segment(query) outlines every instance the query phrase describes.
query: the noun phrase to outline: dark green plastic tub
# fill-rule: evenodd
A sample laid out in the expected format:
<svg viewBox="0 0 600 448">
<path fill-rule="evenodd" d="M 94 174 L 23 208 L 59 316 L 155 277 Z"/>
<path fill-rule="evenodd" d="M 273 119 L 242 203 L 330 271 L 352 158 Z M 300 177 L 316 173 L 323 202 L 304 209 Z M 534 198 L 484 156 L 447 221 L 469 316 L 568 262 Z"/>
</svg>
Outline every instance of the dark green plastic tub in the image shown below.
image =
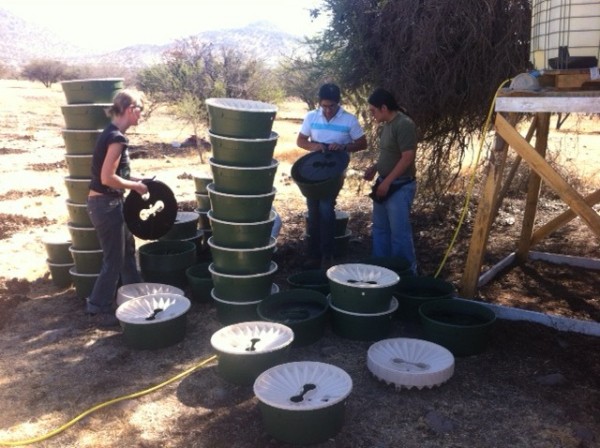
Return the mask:
<svg viewBox="0 0 600 448">
<path fill-rule="evenodd" d="M 214 161 L 221 164 L 248 167 L 252 167 L 265 166 L 271 163 L 279 134 L 272 132 L 269 138 L 260 139 L 234 138 L 220 136 L 209 132 Z"/>
<path fill-rule="evenodd" d="M 298 347 L 313 344 L 322 338 L 327 320 L 329 306 L 326 295 L 316 291 L 307 289 L 294 289 L 269 295 L 259 303 L 257 310 L 259 317 L 264 320 L 283 324 L 291 328 L 294 333 L 294 339 L 293 346 Z"/>
<path fill-rule="evenodd" d="M 242 194 L 267 194 L 272 191 L 276 172 L 279 164 L 274 158 L 264 166 L 249 167 L 241 166 L 231 166 L 217 163 L 212 157 L 209 161 L 212 170 L 215 190 L 224 193 L 244 195 Z"/>
<path fill-rule="evenodd" d="M 112 103 L 118 92 L 124 88 L 124 78 L 99 78 L 97 79 L 80 79 L 76 80 L 62 81 L 61 84 L 67 103 L 68 104 L 98 103 Z"/>
<path fill-rule="evenodd" d="M 399 301 L 398 317 L 403 320 L 415 322 L 419 322 L 419 314 L 418 309 L 422 304 L 433 300 L 450 299 L 454 297 L 455 291 L 453 284 L 442 279 L 432 277 L 422 276 L 417 277 L 413 276 L 401 278 L 393 294 Z"/>
<path fill-rule="evenodd" d="M 272 206 L 276 192 L 274 187 L 269 193 L 261 194 L 231 194 L 218 192 L 213 182 L 207 186 L 212 209 L 212 216 L 223 221 L 244 223 L 255 222 L 260 222 L 268 220 L 272 210 Z"/>
<path fill-rule="evenodd" d="M 139 260 L 142 276 L 146 282 L 168 284 L 183 289 L 187 286 L 187 278 L 185 273 L 186 269 L 196 263 L 197 251 L 197 246 L 193 243 L 188 241 L 166 240 L 147 243 L 139 247 Z"/>
<path fill-rule="evenodd" d="M 487 347 L 489 336 L 496 321 L 496 315 L 492 310 L 484 305 L 471 300 L 457 299 L 450 300 L 438 300 L 426 302 L 420 306 L 418 310 L 423 328 L 425 339 L 438 344 L 448 349 L 456 356 L 468 356 L 480 353 Z"/>
</svg>

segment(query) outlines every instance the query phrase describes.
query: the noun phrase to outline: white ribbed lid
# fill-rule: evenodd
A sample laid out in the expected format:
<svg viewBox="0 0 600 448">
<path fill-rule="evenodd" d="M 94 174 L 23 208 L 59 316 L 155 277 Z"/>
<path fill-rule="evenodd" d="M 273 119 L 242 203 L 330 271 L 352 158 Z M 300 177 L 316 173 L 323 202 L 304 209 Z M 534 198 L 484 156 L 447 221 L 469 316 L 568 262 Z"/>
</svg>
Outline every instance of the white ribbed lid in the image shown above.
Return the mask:
<svg viewBox="0 0 600 448">
<path fill-rule="evenodd" d="M 179 288 L 169 285 L 157 283 L 135 283 L 121 286 L 117 292 L 117 306 L 129 300 L 153 294 L 166 293 L 184 295 L 184 291 Z"/>
<path fill-rule="evenodd" d="M 278 365 L 267 370 L 258 376 L 254 384 L 254 392 L 257 398 L 266 404 L 279 409 L 292 410 L 314 410 L 329 407 L 346 399 L 350 393 L 353 385 L 351 377 L 345 371 L 338 367 L 324 363 L 309 361 L 303 361 Z"/>
<path fill-rule="evenodd" d="M 341 264 L 333 266 L 327 270 L 327 277 L 334 282 L 348 286 L 360 288 L 380 288 L 394 285 L 400 281 L 398 274 L 391 270 L 383 267 L 373 265 L 357 263 L 352 263 L 348 264 Z"/>
<path fill-rule="evenodd" d="M 409 388 L 416 387 L 420 390 L 424 387 L 432 388 L 441 384 L 450 379 L 454 372 L 454 357 L 450 351 L 440 345 L 424 340 L 409 338 L 395 338 L 379 341 L 370 346 L 367 355 L 367 365 L 370 371 L 379 379 L 398 388 L 404 387 Z"/>
<path fill-rule="evenodd" d="M 235 324 L 224 327 L 213 334 L 210 341 L 213 348 L 223 353 L 238 355 L 255 355 L 275 351 L 285 347 L 292 343 L 294 338 L 294 333 L 288 326 L 274 322 L 250 321 Z"/>
<path fill-rule="evenodd" d="M 135 324 L 150 325 L 174 319 L 182 315 L 188 311 L 191 305 L 191 301 L 182 295 L 166 293 L 157 293 L 129 300 L 119 306 L 116 312 L 116 316 L 119 321 L 126 323 Z"/>
<path fill-rule="evenodd" d="M 206 105 L 225 109 L 249 112 L 276 112 L 277 108 L 275 105 L 263 102 L 251 100 L 231 98 L 210 98 L 205 101 Z"/>
</svg>

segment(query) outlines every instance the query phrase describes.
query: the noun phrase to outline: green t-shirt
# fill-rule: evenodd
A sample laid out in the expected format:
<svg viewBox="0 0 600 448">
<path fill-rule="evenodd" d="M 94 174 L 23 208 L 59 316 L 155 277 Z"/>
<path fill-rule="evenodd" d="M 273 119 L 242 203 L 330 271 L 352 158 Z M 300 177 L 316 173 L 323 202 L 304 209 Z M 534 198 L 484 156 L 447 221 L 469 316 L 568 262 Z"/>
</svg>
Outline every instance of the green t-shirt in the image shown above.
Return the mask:
<svg viewBox="0 0 600 448">
<path fill-rule="evenodd" d="M 417 143 L 415 123 L 409 117 L 400 111 L 392 121 L 384 125 L 381 132 L 379 141 L 380 149 L 377 165 L 377 170 L 380 176 L 385 177 L 391 172 L 402 156 L 402 152 L 412 150 L 416 150 Z M 413 178 L 416 176 L 416 169 L 414 161 L 398 179 Z"/>
</svg>

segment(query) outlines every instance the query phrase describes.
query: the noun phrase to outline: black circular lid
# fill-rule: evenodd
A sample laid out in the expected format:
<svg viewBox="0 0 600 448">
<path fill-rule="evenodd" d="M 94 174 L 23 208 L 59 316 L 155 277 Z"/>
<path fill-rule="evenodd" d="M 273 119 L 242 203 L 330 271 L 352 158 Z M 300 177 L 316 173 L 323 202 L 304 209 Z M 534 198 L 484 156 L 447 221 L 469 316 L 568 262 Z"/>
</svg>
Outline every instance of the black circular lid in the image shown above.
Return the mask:
<svg viewBox="0 0 600 448">
<path fill-rule="evenodd" d="M 305 155 L 296 161 L 292 168 L 292 176 L 296 181 L 312 183 L 322 182 L 341 175 L 348 165 L 350 158 L 348 153 L 344 151 L 327 151 L 315 151 Z"/>
<path fill-rule="evenodd" d="M 165 235 L 172 228 L 177 216 L 177 202 L 172 191 L 167 185 L 160 181 L 154 180 L 146 180 L 142 181 L 148 186 L 148 195 L 143 197 L 134 191 L 131 191 L 124 201 L 124 215 L 125 221 L 130 231 L 139 238 L 147 240 L 152 240 L 157 239 Z"/>
</svg>

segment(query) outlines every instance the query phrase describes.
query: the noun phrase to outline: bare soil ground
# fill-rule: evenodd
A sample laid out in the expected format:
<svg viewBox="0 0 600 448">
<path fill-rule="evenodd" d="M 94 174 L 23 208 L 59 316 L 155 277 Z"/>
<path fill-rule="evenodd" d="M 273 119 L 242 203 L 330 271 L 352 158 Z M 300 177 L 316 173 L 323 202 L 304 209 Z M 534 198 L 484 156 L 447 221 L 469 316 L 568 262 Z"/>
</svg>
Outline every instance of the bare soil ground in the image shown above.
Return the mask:
<svg viewBox="0 0 600 448">
<path fill-rule="evenodd" d="M 194 303 L 189 313 L 186 339 L 173 347 L 152 351 L 137 351 L 126 347 L 119 331 L 104 331 L 90 325 L 73 288 L 60 289 L 51 284 L 43 241 L 53 235 L 68 237 L 66 199 L 63 177 L 67 175 L 61 129 L 64 124 L 60 109 L 65 100 L 59 85 L 49 89 L 28 82 L 0 81 L 0 158 L 0 353 L 0 445 L 47 434 L 96 404 L 152 387 L 194 366 L 212 354 L 209 339 L 221 326 L 210 303 Z M 349 373 L 355 383 L 347 405 L 345 426 L 335 438 L 319 445 L 323 448 L 462 447 L 591 447 L 600 445 L 600 339 L 527 322 L 498 320 L 485 353 L 457 359 L 454 377 L 438 388 L 399 390 L 375 380 L 365 365 L 368 343 L 341 339 L 328 327 L 324 338 L 312 346 L 291 350 L 290 360 L 316 360 L 337 365 Z M 229 385 L 218 376 L 214 362 L 152 393 L 101 408 L 55 436 L 36 443 L 46 447 L 238 447 L 242 448 L 287 447 L 265 433 L 252 388 Z M 479 291 L 478 300 L 592 322 L 600 321 L 599 272 L 531 261 L 503 273 Z M 172 188 L 182 208 L 192 208 L 195 201 L 193 175 L 210 171 L 193 149 L 172 149 L 171 142 L 185 140 L 190 131 L 163 112 L 156 114 L 128 134 L 138 156 L 133 160 L 134 173 L 157 176 Z M 280 267 L 276 282 L 285 289 L 287 275 L 299 271 L 304 251 L 304 199 L 289 177 L 290 165 L 302 153 L 293 146 L 303 111 L 299 104 L 287 103 L 281 106 L 274 128 L 280 135 L 275 156 L 279 161 L 275 204 L 284 221 L 275 260 Z M 597 119 L 572 119 L 551 135 L 550 148 L 565 175 L 585 193 L 598 188 L 600 135 Z M 458 220 L 464 196 L 450 194 L 443 209 L 419 201 L 414 208 L 414 229 L 420 267 L 424 275 L 436 272 Z M 348 253 L 339 262 L 355 261 L 370 254 L 370 201 L 355 183 L 348 183 L 337 208 L 350 212 L 352 237 Z M 503 205 L 493 230 L 484 268 L 491 267 L 515 249 L 524 201 L 518 190 Z M 536 247 L 538 251 L 600 258 L 598 240 L 577 218 Z M 455 246 L 439 276 L 459 285 L 476 208 L 473 204 Z M 536 219 L 544 223 L 566 207 L 546 191 Z M 420 337 L 420 327 L 395 320 L 391 337 Z"/>
</svg>

